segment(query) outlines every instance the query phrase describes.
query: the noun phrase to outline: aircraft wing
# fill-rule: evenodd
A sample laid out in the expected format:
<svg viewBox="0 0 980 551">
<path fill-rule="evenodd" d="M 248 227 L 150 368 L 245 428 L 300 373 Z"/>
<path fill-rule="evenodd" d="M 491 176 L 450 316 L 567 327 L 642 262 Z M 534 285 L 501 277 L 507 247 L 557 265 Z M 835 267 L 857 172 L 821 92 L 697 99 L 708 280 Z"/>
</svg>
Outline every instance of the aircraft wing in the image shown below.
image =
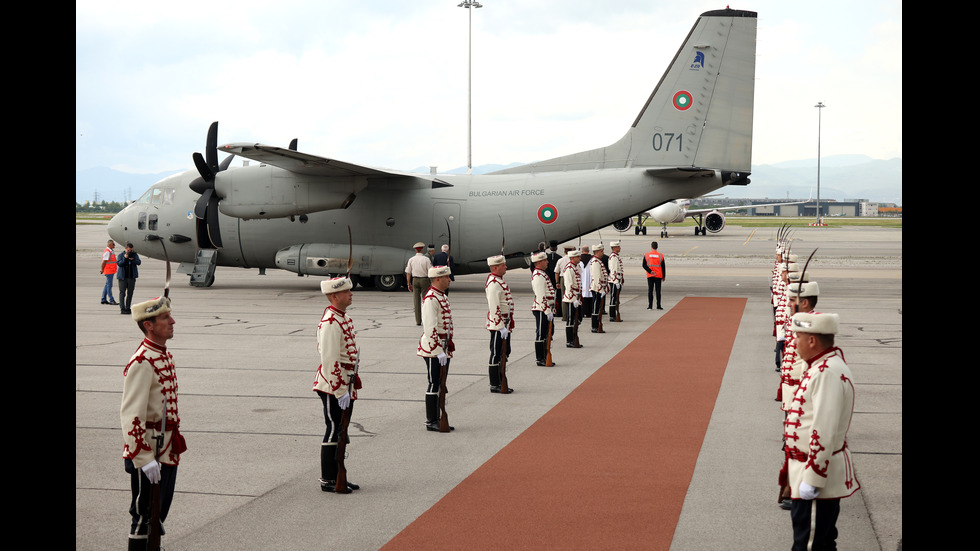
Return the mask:
<svg viewBox="0 0 980 551">
<path fill-rule="evenodd" d="M 763 204 L 754 204 L 738 206 L 725 207 L 701 209 L 689 209 L 686 211 L 688 216 L 695 215 L 704 214 L 716 211 L 730 211 L 751 208 L 755 208 L 773 206 L 778 206 L 800 204 L 806 203 L 806 201 L 797 201 L 795 202 L 787 202 Z"/>
<path fill-rule="evenodd" d="M 242 143 L 234 143 L 221 146 L 217 150 L 277 167 L 295 173 L 319 176 L 394 176 L 398 177 L 411 175 L 395 171 L 382 170 L 353 164 L 279 147 L 260 144 Z"/>
</svg>

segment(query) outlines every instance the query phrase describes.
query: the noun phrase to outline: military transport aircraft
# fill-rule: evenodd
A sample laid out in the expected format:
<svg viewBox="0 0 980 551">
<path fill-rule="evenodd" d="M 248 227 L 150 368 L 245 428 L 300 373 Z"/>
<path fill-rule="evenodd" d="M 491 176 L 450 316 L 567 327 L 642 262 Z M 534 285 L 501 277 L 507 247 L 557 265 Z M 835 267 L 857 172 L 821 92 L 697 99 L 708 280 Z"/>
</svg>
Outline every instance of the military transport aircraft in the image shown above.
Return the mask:
<svg viewBox="0 0 980 551">
<path fill-rule="evenodd" d="M 645 221 L 652 217 L 654 221 L 662 225 L 661 234 L 662 239 L 668 237 L 667 224 L 672 223 L 681 223 L 688 217 L 694 218 L 697 224 L 695 228 L 695 235 L 704 235 L 708 232 L 717 233 L 724 229 L 726 220 L 723 212 L 745 209 L 787 205 L 804 204 L 806 201 L 759 204 L 701 209 L 687 209 L 690 203 L 689 199 L 671 201 L 660 205 L 651 210 L 636 216 L 635 235 L 646 234 Z M 627 218 L 614 222 L 614 227 L 621 232 L 627 231 L 632 225 L 632 218 Z"/>
<path fill-rule="evenodd" d="M 364 166 L 299 152 L 295 140 L 286 148 L 250 143 L 217 144 L 217 122 L 207 135 L 205 155 L 193 154 L 196 169 L 164 178 L 111 220 L 108 234 L 118 242 L 133 241 L 143 256 L 180 261 L 179 273 L 190 273 L 192 286 L 211 286 L 216 265 L 249 268 L 278 268 L 304 275 L 324 276 L 346 272 L 351 245 L 353 250 L 352 278 L 357 282 L 393 291 L 401 286 L 413 242 L 450 243 L 458 274 L 489 271 L 485 259 L 500 252 L 504 242 L 509 267 L 524 267 L 543 236 L 563 242 L 678 198 L 697 197 L 727 185 L 748 185 L 751 159 L 757 13 L 728 9 L 702 13 L 627 133 L 613 145 L 482 175 L 416 174 Z M 231 155 L 218 164 L 218 152 L 241 156 L 259 163 L 229 168 Z"/>
</svg>

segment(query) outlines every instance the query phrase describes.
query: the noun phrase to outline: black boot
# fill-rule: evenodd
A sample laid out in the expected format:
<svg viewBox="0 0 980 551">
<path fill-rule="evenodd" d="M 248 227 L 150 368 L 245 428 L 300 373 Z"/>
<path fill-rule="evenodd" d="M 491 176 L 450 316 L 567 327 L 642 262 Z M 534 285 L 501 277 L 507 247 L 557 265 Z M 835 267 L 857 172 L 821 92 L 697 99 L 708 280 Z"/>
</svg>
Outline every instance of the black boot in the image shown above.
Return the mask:
<svg viewBox="0 0 980 551">
<path fill-rule="evenodd" d="M 337 475 L 337 462 L 336 458 L 337 446 L 335 445 L 322 444 L 320 450 L 321 476 L 320 480 L 321 490 L 325 492 L 335 492 L 336 479 Z"/>
<path fill-rule="evenodd" d="M 430 394 L 425 394 L 426 420 L 425 424 L 426 430 L 438 432 L 439 426 L 438 395 Z"/>
<path fill-rule="evenodd" d="M 536 365 L 541 366 L 546 366 L 545 357 L 546 356 L 545 349 L 545 343 L 543 342 L 535 341 L 534 345 L 535 347 Z"/>
</svg>

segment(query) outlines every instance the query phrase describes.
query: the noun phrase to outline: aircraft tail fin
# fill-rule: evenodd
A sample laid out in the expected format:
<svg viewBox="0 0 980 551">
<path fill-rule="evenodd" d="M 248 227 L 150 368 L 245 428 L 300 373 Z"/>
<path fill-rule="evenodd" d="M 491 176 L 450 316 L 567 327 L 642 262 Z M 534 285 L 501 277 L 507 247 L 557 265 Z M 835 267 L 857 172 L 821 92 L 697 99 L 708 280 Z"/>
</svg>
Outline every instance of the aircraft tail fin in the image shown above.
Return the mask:
<svg viewBox="0 0 980 551">
<path fill-rule="evenodd" d="M 751 171 L 751 157 L 757 18 L 756 12 L 726 9 L 706 12 L 700 16 L 626 135 L 613 145 L 499 172 L 529 172 L 643 166 L 705 168 L 745 172 Z"/>
</svg>

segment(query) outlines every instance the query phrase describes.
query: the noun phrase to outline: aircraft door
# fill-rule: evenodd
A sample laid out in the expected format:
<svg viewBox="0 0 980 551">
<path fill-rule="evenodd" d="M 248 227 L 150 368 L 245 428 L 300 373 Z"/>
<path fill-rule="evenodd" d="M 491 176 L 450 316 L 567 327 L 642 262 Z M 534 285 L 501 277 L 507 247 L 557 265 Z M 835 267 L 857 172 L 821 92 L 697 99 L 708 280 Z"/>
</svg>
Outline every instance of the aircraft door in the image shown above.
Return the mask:
<svg viewBox="0 0 980 551">
<path fill-rule="evenodd" d="M 450 253 L 456 262 L 460 262 L 460 254 L 462 250 L 462 234 L 459 223 L 460 211 L 460 204 L 454 203 L 441 202 L 433 204 L 433 214 L 431 238 L 431 243 L 435 245 L 438 254 L 443 244 L 450 244 Z"/>
</svg>

